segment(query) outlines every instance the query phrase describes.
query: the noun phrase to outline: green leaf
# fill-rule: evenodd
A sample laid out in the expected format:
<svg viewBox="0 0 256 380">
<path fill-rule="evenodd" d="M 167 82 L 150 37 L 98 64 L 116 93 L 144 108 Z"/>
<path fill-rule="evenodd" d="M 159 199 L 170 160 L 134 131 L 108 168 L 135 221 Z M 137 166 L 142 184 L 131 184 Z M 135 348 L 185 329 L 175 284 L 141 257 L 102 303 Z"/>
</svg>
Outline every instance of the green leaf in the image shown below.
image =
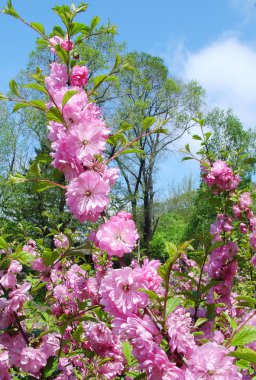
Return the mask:
<svg viewBox="0 0 256 380">
<path fill-rule="evenodd" d="M 113 69 L 117 69 L 120 65 L 122 61 L 122 59 L 120 55 L 116 55 L 114 67 Z"/>
<path fill-rule="evenodd" d="M 32 188 L 32 192 L 37 193 L 42 192 L 51 188 L 55 187 L 55 186 L 47 182 L 39 181 L 34 183 L 33 182 Z"/>
<path fill-rule="evenodd" d="M 130 153 L 134 154 L 145 155 L 145 151 L 140 149 L 133 148 L 129 148 L 124 150 L 119 154 L 121 155 L 126 154 L 130 154 Z"/>
<path fill-rule="evenodd" d="M 65 31 L 59 26 L 54 26 L 52 31 L 49 37 L 52 37 L 56 35 L 60 37 L 63 37 L 64 39 L 65 35 Z M 49 46 L 49 43 L 48 44 Z"/>
<path fill-rule="evenodd" d="M 251 343 L 252 342 L 256 341 L 256 326 L 246 325 L 242 327 L 241 328 L 236 334 L 235 334 L 230 342 L 229 346 L 239 346 Z"/>
<path fill-rule="evenodd" d="M 236 350 L 229 354 L 229 356 L 231 356 L 248 361 L 252 363 L 256 364 L 256 351 L 249 348 L 239 348 Z"/>
<path fill-rule="evenodd" d="M 142 373 L 133 378 L 133 380 L 139 380 L 146 379 L 146 374 L 144 373 Z"/>
<path fill-rule="evenodd" d="M 66 64 L 68 64 L 69 57 L 68 52 L 59 45 L 55 45 L 54 47 L 56 51 L 56 53 L 61 60 L 62 61 Z"/>
<path fill-rule="evenodd" d="M 19 19 L 20 18 L 19 14 L 15 11 L 12 5 L 12 4 L 11 0 L 8 0 L 8 7 L 4 7 L 4 10 L 3 8 L 2 13 L 12 16 Z"/>
<path fill-rule="evenodd" d="M 30 24 L 32 28 L 38 32 L 40 34 L 46 35 L 45 34 L 44 26 L 41 23 L 35 22 L 31 22 Z"/>
<path fill-rule="evenodd" d="M 201 292 L 202 294 L 207 292 L 210 289 L 216 285 L 222 282 L 222 280 L 212 280 L 205 286 L 201 287 Z"/>
<path fill-rule="evenodd" d="M 68 90 L 65 94 L 62 100 L 62 105 L 63 109 L 64 107 L 67 103 L 74 95 L 78 93 L 78 91 L 76 90 Z"/>
<path fill-rule="evenodd" d="M 195 140 L 202 140 L 202 138 L 201 137 L 197 135 L 194 135 L 191 137 Z"/>
<path fill-rule="evenodd" d="M 146 289 L 140 288 L 139 291 L 140 291 L 147 294 L 151 300 L 155 300 L 159 301 L 160 299 L 159 297 L 154 291 Z"/>
<path fill-rule="evenodd" d="M 17 84 L 15 80 L 11 80 L 9 83 L 9 87 L 12 93 L 19 97 L 20 97 L 20 94 L 19 93 Z"/>
<path fill-rule="evenodd" d="M 191 153 L 190 147 L 189 144 L 186 144 L 185 146 L 185 150 L 190 153 Z"/>
<path fill-rule="evenodd" d="M 18 103 L 16 103 L 13 108 L 13 112 L 15 112 L 22 108 L 29 107 L 30 107 L 30 104 L 22 102 Z"/>
<path fill-rule="evenodd" d="M 52 157 L 50 157 L 50 155 L 46 153 L 39 153 L 36 157 L 35 159 L 36 161 L 41 163 L 44 164 L 50 164 L 52 161 Z"/>
<path fill-rule="evenodd" d="M 208 319 L 206 318 L 198 318 L 194 326 L 196 328 L 203 324 L 204 323 L 208 321 Z"/>
<path fill-rule="evenodd" d="M 59 110 L 55 107 L 51 107 L 47 113 L 46 111 L 46 118 L 49 120 L 55 121 L 63 124 L 64 122 L 63 116 L 62 115 Z"/>
<path fill-rule="evenodd" d="M 99 23 L 100 22 L 100 18 L 97 16 L 96 16 L 92 18 L 90 26 L 91 30 L 92 31 L 93 31 Z"/>
<path fill-rule="evenodd" d="M 133 362 L 132 352 L 133 348 L 131 344 L 127 341 L 123 341 L 122 344 L 122 350 L 127 363 L 129 367 L 131 367 Z"/>
<path fill-rule="evenodd" d="M 29 266 L 34 260 L 34 256 L 30 253 L 25 251 L 18 251 L 20 252 L 16 252 L 10 255 L 9 257 L 18 261 L 22 264 Z"/>
<path fill-rule="evenodd" d="M 25 182 L 27 181 L 25 176 L 24 176 L 21 174 L 18 173 L 14 175 L 9 177 L 9 178 L 8 182 L 12 184 L 15 184 Z"/>
<path fill-rule="evenodd" d="M 106 74 L 102 74 L 100 75 L 96 77 L 95 76 L 93 83 L 94 81 L 94 88 L 97 88 L 107 77 L 107 75 Z"/>
<path fill-rule="evenodd" d="M 0 238 L 0 249 L 3 249 L 7 254 L 8 250 L 8 245 L 5 240 L 1 237 Z"/>
<path fill-rule="evenodd" d="M 161 277 L 166 281 L 167 279 L 167 275 L 170 268 L 171 265 L 172 267 L 172 259 L 169 258 L 165 263 L 158 268 L 158 272 Z"/>
<path fill-rule="evenodd" d="M 186 279 L 191 281 L 193 284 L 197 286 L 197 280 L 196 282 L 195 278 L 191 277 L 191 276 L 184 272 L 178 272 L 176 271 L 172 274 L 176 277 L 186 278 Z"/>
<path fill-rule="evenodd" d="M 22 87 L 33 89 L 43 93 L 47 95 L 48 95 L 48 94 L 45 88 L 42 86 L 36 83 L 30 83 L 25 85 Z"/>
<path fill-rule="evenodd" d="M 182 298 L 171 298 L 167 300 L 166 311 L 166 317 L 178 307 L 182 300 L 180 299 Z"/>
<path fill-rule="evenodd" d="M 204 135 L 206 141 L 208 141 L 212 134 L 211 132 L 206 132 Z"/>
<path fill-rule="evenodd" d="M 72 336 L 74 337 L 77 342 L 81 342 L 82 335 L 84 330 L 83 331 L 83 327 L 82 324 L 79 324 L 77 328 L 72 332 Z"/>
<path fill-rule="evenodd" d="M 9 99 L 1 93 L 0 94 L 0 101 L 4 101 Z"/>
<path fill-rule="evenodd" d="M 143 120 L 142 125 L 142 130 L 145 131 L 153 125 L 156 119 L 154 118 L 156 117 L 147 117 L 147 118 Z"/>
<path fill-rule="evenodd" d="M 230 325 L 232 329 L 232 331 L 235 331 L 236 330 L 238 326 L 235 320 L 228 315 L 227 313 L 223 312 L 222 315 L 226 318 Z"/>
<path fill-rule="evenodd" d="M 56 4 L 56 6 L 52 8 L 55 13 L 59 16 L 66 27 L 69 28 L 69 26 L 71 19 L 71 15 L 69 7 L 65 5 L 61 6 L 57 6 Z"/>
<path fill-rule="evenodd" d="M 58 360 L 59 360 L 57 356 L 55 357 L 52 356 L 48 358 L 46 366 L 43 369 L 43 378 L 46 379 L 56 373 L 58 369 Z"/>
<path fill-rule="evenodd" d="M 39 109 L 43 111 L 46 111 L 47 110 L 46 106 L 44 102 L 40 100 L 31 100 L 30 102 L 29 100 L 29 105 L 35 108 Z"/>
<path fill-rule="evenodd" d="M 183 161 L 191 160 L 195 158 L 191 157 L 190 157 L 186 156 L 188 157 L 183 157 L 182 160 Z"/>
<path fill-rule="evenodd" d="M 248 164 L 251 165 L 256 163 L 256 158 L 254 157 L 249 157 L 245 159 L 241 162 L 244 164 Z"/>
<path fill-rule="evenodd" d="M 81 23 L 76 22 L 75 21 L 72 25 L 70 32 L 70 36 L 77 35 L 75 34 L 82 33 L 88 33 L 90 29 L 89 27 Z"/>
<path fill-rule="evenodd" d="M 29 170 L 27 176 L 27 178 L 40 177 L 41 173 L 39 163 L 36 161 L 35 161 L 30 165 Z"/>
<path fill-rule="evenodd" d="M 50 45 L 48 41 L 41 38 L 37 38 L 36 42 L 39 48 L 49 47 Z"/>
<path fill-rule="evenodd" d="M 43 259 L 46 266 L 48 266 L 52 265 L 55 260 L 59 257 L 59 252 L 57 251 L 53 251 L 48 248 L 44 248 L 42 252 Z"/>
</svg>

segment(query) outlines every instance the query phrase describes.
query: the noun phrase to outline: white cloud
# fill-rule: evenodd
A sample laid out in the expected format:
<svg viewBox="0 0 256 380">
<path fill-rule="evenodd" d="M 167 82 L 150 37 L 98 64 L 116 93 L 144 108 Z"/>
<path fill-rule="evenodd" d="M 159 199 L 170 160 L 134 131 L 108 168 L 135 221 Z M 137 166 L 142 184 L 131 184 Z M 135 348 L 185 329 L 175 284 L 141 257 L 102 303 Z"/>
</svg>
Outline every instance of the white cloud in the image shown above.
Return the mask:
<svg viewBox="0 0 256 380">
<path fill-rule="evenodd" d="M 207 102 L 210 107 L 217 106 L 225 109 L 232 108 L 235 114 L 239 117 L 246 127 L 252 127 L 256 126 L 256 47 L 241 42 L 237 36 L 227 36 L 195 52 L 189 52 L 181 44 L 178 48 L 173 61 L 175 64 L 177 74 L 185 80 L 197 80 L 207 92 Z M 170 63 L 170 58 L 166 52 L 164 56 Z M 171 70 L 173 65 L 169 64 Z"/>
</svg>

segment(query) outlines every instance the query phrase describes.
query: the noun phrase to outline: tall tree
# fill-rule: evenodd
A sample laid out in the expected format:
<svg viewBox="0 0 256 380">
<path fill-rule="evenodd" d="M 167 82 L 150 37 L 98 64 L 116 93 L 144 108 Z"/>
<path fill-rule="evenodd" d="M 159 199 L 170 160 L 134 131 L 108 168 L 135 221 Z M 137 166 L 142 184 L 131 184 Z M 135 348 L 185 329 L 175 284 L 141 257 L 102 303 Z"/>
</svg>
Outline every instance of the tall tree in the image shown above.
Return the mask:
<svg viewBox="0 0 256 380">
<path fill-rule="evenodd" d="M 145 154 L 132 154 L 123 158 L 118 157 L 117 161 L 125 183 L 134 218 L 138 220 L 137 215 L 137 209 L 142 203 L 143 213 L 142 229 L 144 245 L 149 249 L 149 242 L 152 238 L 156 224 L 153 207 L 155 194 L 154 181 L 158 158 L 164 152 L 171 148 L 172 143 L 182 137 L 192 126 L 191 120 L 197 113 L 201 104 L 203 91 L 195 81 L 185 84 L 170 77 L 168 71 L 161 58 L 155 57 L 145 53 L 128 53 L 127 59 L 135 70 L 122 72 L 120 76 L 120 88 L 119 101 L 115 105 L 115 114 L 112 121 L 118 128 L 123 127 L 128 129 L 125 133 L 128 140 L 138 139 L 138 148 Z M 160 132 L 140 137 L 152 127 L 165 124 L 165 134 Z M 131 124 L 132 128 L 126 127 Z"/>
</svg>

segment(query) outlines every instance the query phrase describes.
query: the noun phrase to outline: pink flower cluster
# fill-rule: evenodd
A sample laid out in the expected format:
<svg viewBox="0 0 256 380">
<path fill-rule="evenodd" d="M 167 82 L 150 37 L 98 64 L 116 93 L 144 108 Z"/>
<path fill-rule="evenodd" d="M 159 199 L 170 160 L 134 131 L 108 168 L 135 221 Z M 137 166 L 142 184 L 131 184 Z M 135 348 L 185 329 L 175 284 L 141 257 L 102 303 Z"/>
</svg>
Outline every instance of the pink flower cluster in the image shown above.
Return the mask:
<svg viewBox="0 0 256 380">
<path fill-rule="evenodd" d="M 51 52 L 54 54 L 56 54 L 56 51 L 55 46 L 59 45 L 62 48 L 68 52 L 72 50 L 73 48 L 73 42 L 67 38 L 64 39 L 56 35 L 52 37 L 49 40 Z"/>
<path fill-rule="evenodd" d="M 28 292 L 32 284 L 25 282 L 20 286 L 17 282 L 17 274 L 21 273 L 22 267 L 18 261 L 12 260 L 7 270 L 3 271 L 0 271 L 0 330 L 4 330 L 12 324 L 15 320 L 14 313 L 18 314 L 21 310 L 25 302 L 30 299 Z"/>
<path fill-rule="evenodd" d="M 211 225 L 210 230 L 210 234 L 214 236 L 213 243 L 217 242 L 222 240 L 221 234 L 224 233 L 230 232 L 233 228 L 232 223 L 232 217 L 224 215 L 225 214 L 218 214 L 217 216 L 217 220 Z"/>
<path fill-rule="evenodd" d="M 240 177 L 233 173 L 232 169 L 228 166 L 226 162 L 221 160 L 216 160 L 211 166 L 203 168 L 202 175 L 204 181 L 207 185 L 213 189 L 216 194 L 223 191 L 228 192 L 232 191 L 236 189 L 240 182 Z"/>
<path fill-rule="evenodd" d="M 206 270 L 208 274 L 210 279 L 221 281 L 212 287 L 210 291 L 209 297 L 209 301 L 213 303 L 214 296 L 214 292 L 220 296 L 217 302 L 222 302 L 230 304 L 230 296 L 232 288 L 234 278 L 236 274 L 237 270 L 237 261 L 233 260 L 238 251 L 238 247 L 236 243 L 228 241 L 225 245 L 219 247 L 212 251 L 209 261 L 206 267 Z"/>
<path fill-rule="evenodd" d="M 132 316 L 127 318 L 127 321 L 121 324 L 120 328 L 131 341 L 133 348 L 133 353 L 139 361 L 140 367 L 147 375 L 147 379 L 152 380 L 184 380 L 184 374 L 182 370 L 178 368 L 175 364 L 169 360 L 166 354 L 162 349 L 159 344 L 162 338 L 158 330 L 152 321 L 148 316 L 141 318 L 137 316 Z"/>
<path fill-rule="evenodd" d="M 222 379 L 229 380 L 242 380 L 242 374 L 238 372 L 238 368 L 233 364 L 234 358 L 228 356 L 228 351 L 222 346 L 215 344 L 217 343 L 208 342 L 201 346 L 196 348 L 193 352 L 187 363 L 188 367 L 185 376 L 185 380 L 218 380 Z"/>
<path fill-rule="evenodd" d="M 49 76 L 45 78 L 45 83 L 51 99 L 48 108 L 54 107 L 63 116 L 63 122 L 50 121 L 48 126 L 49 132 L 48 136 L 52 143 L 52 147 L 53 165 L 65 174 L 66 179 L 71 182 L 67 187 L 66 200 L 70 210 L 76 218 L 83 222 L 88 220 L 92 222 L 97 221 L 102 212 L 104 212 L 109 202 L 108 195 L 110 191 L 110 186 L 114 185 L 117 176 L 117 169 L 113 168 L 108 169 L 104 162 L 103 151 L 105 150 L 106 140 L 109 134 L 109 130 L 103 120 L 99 108 L 93 103 L 89 102 L 86 94 L 81 88 L 87 84 L 89 72 L 87 67 L 74 66 L 71 71 L 69 79 L 66 66 L 60 63 L 55 62 L 51 64 L 51 71 Z M 65 103 L 63 103 L 64 97 L 69 95 L 70 91 L 74 91 Z M 70 81 L 71 86 L 67 86 Z"/>
<path fill-rule="evenodd" d="M 134 222 L 131 218 L 131 214 L 124 211 L 121 211 L 100 226 L 93 240 L 95 244 L 98 248 L 107 252 L 110 257 L 115 256 L 122 257 L 124 254 L 132 252 L 133 249 L 139 236 Z"/>
<path fill-rule="evenodd" d="M 169 315 L 167 320 L 168 334 L 171 340 L 169 341 L 171 352 L 177 351 L 179 353 L 184 354 L 188 358 L 196 347 L 193 335 L 191 333 L 192 320 L 190 314 L 182 307 L 178 307 Z"/>
<path fill-rule="evenodd" d="M 255 250 L 256 252 L 256 218 L 251 208 L 253 202 L 249 192 L 243 192 L 239 197 L 238 202 L 233 205 L 233 211 L 236 218 L 241 221 L 240 226 L 239 225 L 240 231 L 244 234 L 250 232 L 249 239 L 250 245 L 254 252 Z M 255 253 L 251 260 L 251 264 L 256 267 L 256 253 Z"/>
</svg>

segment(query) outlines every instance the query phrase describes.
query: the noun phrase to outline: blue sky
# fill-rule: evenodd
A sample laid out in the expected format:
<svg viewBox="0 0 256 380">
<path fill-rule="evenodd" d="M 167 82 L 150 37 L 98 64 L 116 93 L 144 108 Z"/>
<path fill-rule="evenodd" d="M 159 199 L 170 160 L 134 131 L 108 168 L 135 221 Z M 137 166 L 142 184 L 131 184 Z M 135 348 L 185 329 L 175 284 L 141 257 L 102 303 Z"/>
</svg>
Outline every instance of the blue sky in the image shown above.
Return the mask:
<svg viewBox="0 0 256 380">
<path fill-rule="evenodd" d="M 161 56 L 168 66 L 170 73 L 185 80 L 197 79 L 207 91 L 208 106 L 232 107 L 246 127 L 254 127 L 256 123 L 256 31 L 255 27 L 256 15 L 256 0 L 132 0 L 128 1 L 114 0 L 91 0 L 87 14 L 80 18 L 80 22 L 88 22 L 92 16 L 98 15 L 104 23 L 109 20 L 118 27 L 120 41 L 127 41 L 127 49 L 142 51 Z M 0 15 L 1 50 L 0 71 L 0 91 L 6 89 L 9 80 L 14 77 L 26 65 L 28 53 L 34 48 L 35 38 L 33 31 L 21 24 L 16 20 L 8 16 Z M 14 7 L 29 21 L 37 21 L 43 23 L 49 32 L 54 24 L 58 23 L 57 18 L 50 10 L 57 2 L 52 0 L 13 0 Z M 159 182 L 167 188 L 168 183 L 175 179 L 179 181 L 186 175 L 199 175 L 193 163 L 188 162 L 181 165 L 179 156 L 176 154 L 161 164 Z M 0 8 L 4 7 L 6 0 L 0 0 Z M 61 1 L 57 4 L 70 4 L 70 1 Z"/>
</svg>

